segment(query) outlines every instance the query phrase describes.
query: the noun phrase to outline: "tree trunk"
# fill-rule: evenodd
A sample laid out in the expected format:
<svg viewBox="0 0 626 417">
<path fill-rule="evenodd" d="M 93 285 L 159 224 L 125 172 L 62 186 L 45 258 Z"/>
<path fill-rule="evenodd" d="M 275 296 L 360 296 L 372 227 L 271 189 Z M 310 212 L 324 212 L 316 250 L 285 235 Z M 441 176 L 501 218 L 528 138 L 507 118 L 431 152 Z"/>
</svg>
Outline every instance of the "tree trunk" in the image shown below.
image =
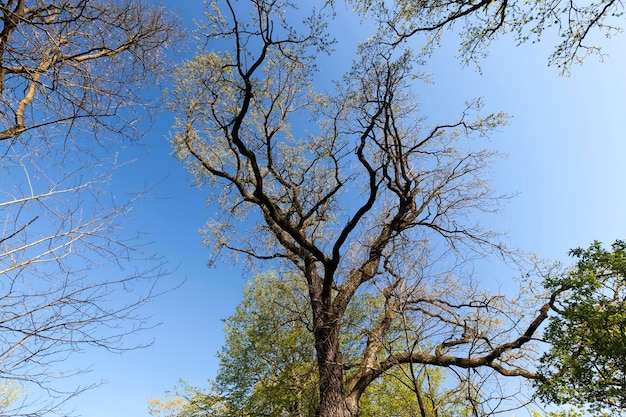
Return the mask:
<svg viewBox="0 0 626 417">
<path fill-rule="evenodd" d="M 339 344 L 338 330 L 331 324 L 324 327 L 321 331 L 315 332 L 319 372 L 320 405 L 317 414 L 318 417 L 356 417 L 358 414 L 358 408 L 354 407 L 349 407 L 344 388 L 343 365 Z"/>
</svg>

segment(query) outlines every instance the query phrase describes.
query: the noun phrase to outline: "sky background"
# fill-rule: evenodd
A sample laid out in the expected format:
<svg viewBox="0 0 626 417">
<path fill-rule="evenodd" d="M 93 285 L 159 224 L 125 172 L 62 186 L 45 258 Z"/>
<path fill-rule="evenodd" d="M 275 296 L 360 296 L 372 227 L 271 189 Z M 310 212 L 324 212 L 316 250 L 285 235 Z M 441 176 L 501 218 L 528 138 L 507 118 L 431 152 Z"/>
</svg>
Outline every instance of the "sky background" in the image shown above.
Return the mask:
<svg viewBox="0 0 626 417">
<path fill-rule="evenodd" d="M 592 56 L 581 66 L 574 66 L 570 77 L 559 77 L 557 69 L 546 65 L 554 43 L 548 35 L 540 43 L 517 46 L 512 38 L 504 37 L 493 42 L 488 57 L 481 62 L 482 74 L 473 67 L 463 67 L 455 56 L 458 39 L 451 33 L 423 70 L 432 74 L 434 84 L 418 86 L 422 107 L 432 121 L 453 120 L 463 108 L 466 100 L 483 96 L 487 111 L 504 111 L 513 116 L 509 125 L 493 133 L 488 144 L 509 155 L 493 166 L 493 187 L 500 193 L 518 195 L 506 203 L 503 215 L 491 217 L 484 227 L 508 233 L 507 244 L 543 257 L 567 262 L 567 250 L 577 246 L 585 246 L 595 239 L 608 243 L 626 236 L 624 180 L 626 103 L 626 37 L 622 35 L 602 41 L 607 55 L 602 63 Z M 147 398 L 163 397 L 181 378 L 192 385 L 206 386 L 206 380 L 215 376 L 217 368 L 216 354 L 223 342 L 221 319 L 231 314 L 239 300 L 246 278 L 236 266 L 223 265 L 213 269 L 206 268 L 209 252 L 202 248 L 198 231 L 213 213 L 205 205 L 203 192 L 194 188 L 182 165 L 172 157 L 167 138 L 174 117 L 166 114 L 159 117 L 148 136 L 146 148 L 132 146 L 120 150 L 121 160 L 137 159 L 135 163 L 117 172 L 113 186 L 125 190 L 132 186 L 160 182 L 148 199 L 137 204 L 130 224 L 135 228 L 150 233 L 153 244 L 150 249 L 178 268 L 168 279 L 173 284 L 186 280 L 180 288 L 157 299 L 146 310 L 160 326 L 141 335 L 142 340 L 154 340 L 152 347 L 119 355 L 94 351 L 72 358 L 79 364 L 90 364 L 93 370 L 83 382 L 106 380 L 107 384 L 81 395 L 70 403 L 76 413 L 86 417 L 147 417 Z M 360 39 L 358 21 L 335 25 L 339 42 L 337 55 L 325 60 L 323 70 L 340 73 L 342 65 L 349 66 L 351 50 L 347 47 Z M 177 9 L 186 26 L 192 31 L 194 18 L 199 18 L 205 9 L 201 0 L 164 0 L 164 7 Z M 500 269 L 489 270 L 488 266 L 479 271 L 480 275 L 506 285 L 508 276 L 500 276 Z"/>
</svg>

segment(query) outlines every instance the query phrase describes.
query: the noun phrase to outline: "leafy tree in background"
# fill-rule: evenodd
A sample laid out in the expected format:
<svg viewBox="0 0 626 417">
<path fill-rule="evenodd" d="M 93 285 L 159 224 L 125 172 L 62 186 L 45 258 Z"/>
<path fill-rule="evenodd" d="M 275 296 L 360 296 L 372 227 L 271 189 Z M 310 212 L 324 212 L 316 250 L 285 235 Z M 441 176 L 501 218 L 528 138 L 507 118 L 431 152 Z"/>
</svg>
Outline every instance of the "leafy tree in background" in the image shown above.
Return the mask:
<svg viewBox="0 0 626 417">
<path fill-rule="evenodd" d="M 162 399 L 148 399 L 148 414 L 152 416 L 163 417 L 173 417 L 182 416 L 186 409 L 190 408 L 189 403 L 185 403 L 185 400 L 181 397 L 172 397 L 174 398 Z M 200 415 L 198 411 L 196 415 Z"/>
<path fill-rule="evenodd" d="M 217 376 L 206 392 L 185 386 L 180 396 L 165 400 L 151 400 L 151 411 L 153 415 L 184 417 L 215 416 L 276 416 L 313 417 L 319 401 L 318 381 L 310 313 L 304 283 L 299 277 L 289 274 L 282 276 L 268 274 L 259 276 L 245 289 L 243 299 L 232 316 L 225 320 L 226 344 L 219 355 L 220 363 Z M 406 366 L 382 376 L 368 387 L 361 401 L 360 415 L 364 417 L 390 416 L 405 417 L 463 416 L 469 414 L 469 409 L 459 402 L 463 388 L 443 387 L 442 373 L 435 369 L 419 366 L 419 372 Z M 367 297 L 357 297 L 346 313 L 344 334 L 341 342 L 344 354 L 352 361 L 352 354 L 358 354 L 358 350 L 353 347 L 361 342 L 360 329 L 368 310 L 381 301 Z M 402 338 L 402 332 L 387 335 L 387 344 Z"/>
<path fill-rule="evenodd" d="M 228 410 L 224 415 L 252 415 L 258 413 L 277 417 L 286 411 L 292 416 L 312 416 L 318 402 L 316 369 L 313 361 L 315 356 L 309 315 L 305 308 L 306 304 L 304 285 L 292 277 L 282 280 L 272 274 L 257 277 L 246 289 L 242 301 L 237 307 L 234 315 L 225 320 L 225 346 L 219 355 L 220 365 L 213 389 L 221 399 L 220 406 Z"/>
<path fill-rule="evenodd" d="M 4 414 L 6 411 L 10 411 L 14 409 L 14 404 L 24 398 L 24 393 L 22 389 L 18 386 L 16 382 L 9 380 L 4 380 L 0 385 L 0 415 Z"/>
<path fill-rule="evenodd" d="M 624 3 L 618 0 L 586 1 L 553 0 L 539 1 L 513 0 L 486 0 L 474 1 L 460 0 L 446 1 L 432 0 L 428 1 L 398 0 L 393 2 L 374 0 L 355 0 L 349 2 L 356 5 L 360 12 L 377 18 L 381 24 L 380 36 L 388 42 L 398 43 L 424 34 L 427 41 L 427 50 L 431 50 L 447 32 L 457 32 L 461 37 L 460 53 L 467 60 L 474 60 L 484 54 L 491 42 L 500 35 L 513 32 L 520 43 L 528 41 L 536 42 L 540 40 L 545 31 L 555 29 L 559 41 L 549 59 L 549 64 L 559 66 L 565 74 L 573 64 L 581 63 L 589 54 L 601 54 L 601 40 L 622 33 L 621 18 L 624 13 Z"/>
<path fill-rule="evenodd" d="M 427 126 L 412 89 L 415 79 L 414 56 L 408 45 L 390 45 L 375 41 L 361 44 L 351 69 L 329 92 L 316 90 L 316 63 L 332 46 L 332 36 L 326 33 L 325 1 L 304 11 L 285 1 L 224 2 L 212 3 L 203 27 L 207 49 L 179 68 L 168 100 L 178 118 L 172 140 L 176 153 L 219 209 L 206 228 L 206 243 L 219 255 L 226 251 L 245 256 L 250 261 L 271 262 L 299 277 L 305 285 L 317 364 L 319 400 L 317 415 L 324 417 L 356 417 L 367 389 L 381 377 L 410 367 L 436 366 L 446 372 L 446 379 L 465 387 L 463 400 L 474 414 L 488 414 L 514 394 L 510 377 L 539 378 L 528 364 L 535 351 L 526 348 L 548 316 L 554 298 L 532 293 L 512 299 L 482 289 L 463 265 L 475 255 L 509 255 L 493 234 L 480 228 L 476 220 L 481 213 L 497 209 L 497 200 L 484 178 L 494 153 L 483 149 L 470 139 L 483 136 L 504 123 L 504 114 L 481 114 L 481 102 L 475 101 L 453 122 Z M 375 299 L 358 326 L 359 342 L 342 346 L 349 308 L 360 296 Z M 499 383 L 507 378 L 506 390 Z M 401 332 L 402 338 L 387 337 Z"/>
<path fill-rule="evenodd" d="M 138 249 L 143 242 L 139 235 L 125 231 L 122 224 L 136 198 L 109 195 L 108 186 L 119 163 L 116 156 L 121 147 L 139 140 L 145 132 L 152 105 L 141 93 L 154 85 L 166 65 L 165 48 L 178 38 L 177 22 L 162 9 L 144 1 L 30 0 L 0 1 L 0 143 L 1 151 L 0 209 L 3 224 L 0 234 L 0 378 L 23 386 L 24 396 L 3 408 L 2 414 L 37 416 L 58 411 L 65 401 L 85 388 L 60 392 L 55 385 L 56 378 L 66 378 L 82 370 L 60 369 L 61 363 L 71 354 L 91 346 L 117 351 L 133 348 L 124 344 L 124 337 L 144 327 L 146 323 L 136 310 L 156 295 L 154 285 L 163 272 L 161 262 Z"/>
<path fill-rule="evenodd" d="M 578 248 L 569 253 L 579 261 L 569 273 L 547 281 L 547 287 L 554 291 L 563 291 L 563 295 L 554 308 L 558 314 L 551 318 L 544 337 L 551 347 L 541 358 L 540 373 L 543 377 L 538 386 L 540 396 L 550 402 L 587 407 L 596 412 L 603 409 L 618 413 L 626 409 L 626 242 L 619 240 L 612 245 L 611 251 L 603 248 L 600 242 L 595 242 L 587 249 Z"/>
</svg>

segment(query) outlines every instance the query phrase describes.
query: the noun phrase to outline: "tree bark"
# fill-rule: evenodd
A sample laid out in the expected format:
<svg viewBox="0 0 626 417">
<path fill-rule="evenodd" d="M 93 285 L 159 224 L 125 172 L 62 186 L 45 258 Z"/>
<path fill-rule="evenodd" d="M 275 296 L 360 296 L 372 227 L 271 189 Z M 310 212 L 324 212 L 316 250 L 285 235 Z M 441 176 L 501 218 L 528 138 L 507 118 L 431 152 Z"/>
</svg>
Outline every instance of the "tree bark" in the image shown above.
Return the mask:
<svg viewBox="0 0 626 417">
<path fill-rule="evenodd" d="M 338 325 L 331 323 L 327 323 L 326 326 L 315 332 L 319 372 L 320 405 L 317 414 L 318 417 L 355 417 L 359 414 L 357 409 L 351 410 L 348 404 L 344 388 L 343 367 L 342 356 L 340 350 L 338 332 Z"/>
</svg>

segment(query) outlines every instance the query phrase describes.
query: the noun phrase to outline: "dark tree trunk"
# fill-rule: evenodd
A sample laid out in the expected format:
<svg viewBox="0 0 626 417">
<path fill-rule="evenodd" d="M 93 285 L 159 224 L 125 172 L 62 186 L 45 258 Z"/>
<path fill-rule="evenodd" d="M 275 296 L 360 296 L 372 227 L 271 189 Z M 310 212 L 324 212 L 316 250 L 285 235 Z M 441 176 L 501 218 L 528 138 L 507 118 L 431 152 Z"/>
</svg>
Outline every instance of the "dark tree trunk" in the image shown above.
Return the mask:
<svg viewBox="0 0 626 417">
<path fill-rule="evenodd" d="M 359 410 L 349 407 L 344 387 L 343 363 L 339 343 L 339 335 L 338 323 L 327 323 L 327 324 L 315 333 L 319 373 L 320 404 L 317 415 L 319 417 L 356 417 Z"/>
</svg>

